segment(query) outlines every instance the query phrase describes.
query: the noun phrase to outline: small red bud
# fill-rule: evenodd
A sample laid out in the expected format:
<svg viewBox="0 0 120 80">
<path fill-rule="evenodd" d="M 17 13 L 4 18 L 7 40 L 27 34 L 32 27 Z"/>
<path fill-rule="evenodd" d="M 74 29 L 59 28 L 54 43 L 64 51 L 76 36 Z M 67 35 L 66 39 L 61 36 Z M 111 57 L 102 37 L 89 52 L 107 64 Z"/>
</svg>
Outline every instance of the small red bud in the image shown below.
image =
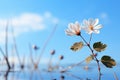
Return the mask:
<svg viewBox="0 0 120 80">
<path fill-rule="evenodd" d="M 87 45 L 88 46 L 90 46 L 89 42 Z"/>
<path fill-rule="evenodd" d="M 99 72 L 100 71 L 100 67 L 98 67 Z"/>
<path fill-rule="evenodd" d="M 97 54 L 98 53 L 94 54 L 94 57 L 98 56 L 97 55 Z"/>
</svg>

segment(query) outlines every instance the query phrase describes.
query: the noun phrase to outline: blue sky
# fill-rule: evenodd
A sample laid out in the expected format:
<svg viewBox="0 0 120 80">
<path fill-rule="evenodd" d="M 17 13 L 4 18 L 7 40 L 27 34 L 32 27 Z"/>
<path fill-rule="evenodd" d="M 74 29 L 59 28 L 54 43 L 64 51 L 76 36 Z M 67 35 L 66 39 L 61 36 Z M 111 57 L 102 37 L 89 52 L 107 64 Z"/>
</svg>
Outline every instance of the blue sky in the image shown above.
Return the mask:
<svg viewBox="0 0 120 80">
<path fill-rule="evenodd" d="M 21 57 L 24 55 L 28 57 L 29 55 L 29 49 L 28 45 L 29 43 L 38 45 L 41 49 L 37 52 L 40 53 L 45 41 L 48 37 L 57 22 L 58 26 L 54 34 L 49 42 L 42 59 L 43 59 L 43 62 L 49 58 L 50 54 L 49 55 L 50 50 L 55 49 L 56 53 L 53 60 L 57 61 L 59 55 L 63 54 L 65 58 L 63 62 L 64 63 L 71 63 L 76 62 L 74 63 L 84 60 L 90 54 L 89 49 L 85 48 L 80 51 L 76 52 L 70 51 L 70 47 L 73 43 L 81 40 L 80 38 L 76 36 L 72 36 L 72 37 L 66 35 L 64 31 L 68 28 L 68 23 L 74 23 L 75 21 L 79 21 L 80 23 L 84 20 L 82 19 L 95 18 L 99 18 L 100 22 L 103 26 L 104 27 L 100 30 L 100 34 L 94 34 L 93 37 L 92 43 L 96 42 L 97 41 L 102 41 L 102 42 L 107 44 L 108 45 L 107 49 L 103 52 L 99 53 L 99 58 L 103 55 L 109 55 L 114 58 L 117 62 L 120 61 L 119 57 L 117 56 L 120 54 L 119 45 L 120 36 L 119 38 L 120 31 L 119 33 L 120 27 L 119 21 L 120 15 L 120 10 L 119 5 L 120 1 L 118 0 L 110 0 L 112 1 L 104 0 L 58 0 L 60 1 L 54 0 L 26 0 L 22 1 L 18 0 L 1 0 L 0 3 L 0 37 L 1 37 L 0 41 L 0 45 L 4 51 L 4 30 L 7 20 L 9 23 L 9 52 L 11 51 L 11 47 L 13 42 L 12 40 L 11 29 L 12 26 L 14 29 L 15 35 L 18 48 Z M 83 32 L 85 39 L 89 38 L 89 36 L 84 32 Z M 13 55 L 10 52 L 9 56 Z"/>
</svg>

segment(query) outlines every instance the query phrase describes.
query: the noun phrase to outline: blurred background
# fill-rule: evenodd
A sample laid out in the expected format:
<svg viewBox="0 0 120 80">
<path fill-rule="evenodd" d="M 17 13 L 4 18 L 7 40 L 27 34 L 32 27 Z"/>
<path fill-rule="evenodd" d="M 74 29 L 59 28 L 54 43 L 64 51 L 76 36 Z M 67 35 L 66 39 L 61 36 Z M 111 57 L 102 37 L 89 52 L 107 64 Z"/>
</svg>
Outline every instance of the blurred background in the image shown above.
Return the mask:
<svg viewBox="0 0 120 80">
<path fill-rule="evenodd" d="M 119 71 L 119 64 L 120 60 L 119 56 L 120 52 L 119 46 L 120 36 L 119 38 L 120 31 L 119 33 L 120 27 L 119 21 L 120 15 L 120 10 L 119 5 L 120 1 L 118 0 L 109 0 L 111 1 L 105 0 L 59 0 L 61 1 L 53 0 L 46 1 L 44 0 L 26 0 L 22 1 L 18 0 L 1 0 L 0 3 L 0 47 L 3 51 L 5 55 L 6 53 L 6 25 L 8 28 L 8 32 L 7 30 L 8 36 L 8 42 L 7 44 L 8 48 L 7 48 L 10 65 L 12 63 L 18 65 L 23 62 L 25 62 L 25 64 L 31 64 L 31 52 L 30 50 L 32 50 L 32 56 L 34 60 L 33 63 L 38 61 L 39 59 L 40 54 L 42 53 L 40 61 L 40 64 L 45 68 L 47 68 L 49 61 L 50 63 L 51 54 L 51 50 L 55 50 L 55 54 L 52 58 L 52 64 L 54 65 L 58 64 L 65 65 L 73 64 L 82 61 L 91 54 L 88 48 L 86 48 L 86 47 L 79 51 L 75 52 L 69 49 L 75 42 L 81 41 L 81 38 L 74 36 L 70 37 L 65 34 L 65 30 L 67 29 L 69 23 L 77 21 L 81 23 L 85 19 L 93 18 L 93 19 L 97 18 L 99 19 L 99 23 L 103 25 L 103 27 L 100 31 L 100 34 L 93 34 L 92 40 L 91 43 L 98 42 L 96 41 L 101 41 L 106 44 L 107 44 L 107 46 L 106 50 L 98 54 L 98 58 L 100 59 L 103 55 L 108 55 L 115 59 L 118 65 L 111 69 L 110 68 L 111 75 L 110 73 L 111 76 L 116 69 L 118 72 L 116 72 L 118 76 L 120 76 Z M 2 51 L 0 54 L 0 70 L 2 71 L 4 67 L 2 66 L 6 65 Z M 89 40 L 89 35 L 87 34 L 83 31 L 82 33 L 86 40 Z M 64 59 L 59 63 L 59 57 L 60 55 L 64 55 Z M 106 69 L 103 65 L 103 70 L 104 68 L 108 71 L 106 72 L 104 70 L 106 76 L 109 72 L 109 69 Z M 90 63 L 94 66 L 95 68 L 96 64 L 94 61 Z M 38 48 L 37 50 L 32 46 L 37 46 Z M 89 77 L 94 79 L 93 76 L 88 76 L 89 79 Z M 108 80 L 105 76 L 103 80 Z M 82 66 L 87 65 L 85 62 Z M 17 47 L 17 53 L 16 50 L 15 43 Z M 97 67 L 96 69 L 94 68 L 97 73 Z M 25 80 L 23 79 L 18 79 L 21 80 Z M 30 48 L 31 45 L 31 49 Z"/>
</svg>

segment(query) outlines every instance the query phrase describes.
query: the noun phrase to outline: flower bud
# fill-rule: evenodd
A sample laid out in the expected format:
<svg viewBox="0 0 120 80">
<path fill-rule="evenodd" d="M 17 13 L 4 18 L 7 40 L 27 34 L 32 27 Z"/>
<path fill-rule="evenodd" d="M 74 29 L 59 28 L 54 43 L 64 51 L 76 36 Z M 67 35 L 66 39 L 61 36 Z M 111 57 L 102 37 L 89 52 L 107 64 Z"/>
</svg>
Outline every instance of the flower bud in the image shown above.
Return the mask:
<svg viewBox="0 0 120 80">
<path fill-rule="evenodd" d="M 63 60 L 64 58 L 64 56 L 62 55 L 58 57 L 60 58 L 58 59 Z"/>
<path fill-rule="evenodd" d="M 35 63 L 34 65 L 34 69 L 38 69 L 38 64 Z"/>
<path fill-rule="evenodd" d="M 34 50 L 38 50 L 39 49 L 36 45 L 32 45 L 32 47 Z"/>
<path fill-rule="evenodd" d="M 51 50 L 50 53 L 52 55 L 56 54 L 55 53 L 55 50 Z"/>
<path fill-rule="evenodd" d="M 24 64 L 21 64 L 20 68 L 21 66 L 21 69 L 24 69 Z"/>
<path fill-rule="evenodd" d="M 64 80 L 65 78 L 64 74 L 63 76 L 62 74 L 60 78 L 62 78 L 59 80 Z"/>
<path fill-rule="evenodd" d="M 94 54 L 94 58 L 95 57 L 99 54 L 95 53 L 97 54 Z"/>
</svg>

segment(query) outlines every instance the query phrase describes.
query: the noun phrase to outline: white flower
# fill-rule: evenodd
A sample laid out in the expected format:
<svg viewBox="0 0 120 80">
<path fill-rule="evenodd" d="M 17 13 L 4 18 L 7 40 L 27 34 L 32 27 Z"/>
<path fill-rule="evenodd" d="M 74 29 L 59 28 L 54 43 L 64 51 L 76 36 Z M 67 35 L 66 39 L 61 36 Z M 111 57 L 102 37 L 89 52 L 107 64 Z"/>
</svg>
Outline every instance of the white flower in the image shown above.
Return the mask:
<svg viewBox="0 0 120 80">
<path fill-rule="evenodd" d="M 88 34 L 94 33 L 98 33 L 96 34 L 100 33 L 99 29 L 103 27 L 102 26 L 101 24 L 97 24 L 99 23 L 99 19 L 92 20 L 94 19 L 89 19 L 87 20 L 83 20 L 83 24 L 84 28 L 82 29 L 85 29 Z"/>
<path fill-rule="evenodd" d="M 67 35 L 71 36 L 75 35 L 79 36 L 77 35 L 80 35 L 80 31 L 81 29 L 80 25 L 76 20 L 75 24 L 72 23 L 68 24 L 68 29 L 65 30 L 67 31 L 65 31 Z"/>
</svg>

